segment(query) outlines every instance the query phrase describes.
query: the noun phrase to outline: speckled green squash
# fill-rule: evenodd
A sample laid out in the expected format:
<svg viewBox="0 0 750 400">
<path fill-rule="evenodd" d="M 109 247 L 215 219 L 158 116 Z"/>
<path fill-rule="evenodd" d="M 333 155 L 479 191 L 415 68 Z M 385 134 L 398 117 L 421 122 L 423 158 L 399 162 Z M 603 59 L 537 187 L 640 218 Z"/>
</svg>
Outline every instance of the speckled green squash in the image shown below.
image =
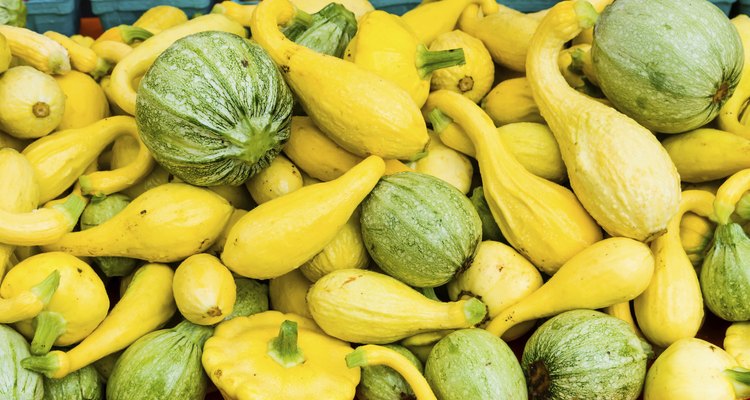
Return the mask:
<svg viewBox="0 0 750 400">
<path fill-rule="evenodd" d="M 603 11 L 595 26 L 592 57 L 596 75 L 602 90 L 615 107 L 649 129 L 666 133 L 682 132 L 699 127 L 711 121 L 738 84 L 743 64 L 743 52 L 739 35 L 723 12 L 707 0 L 618 0 Z"/>
<path fill-rule="evenodd" d="M 142 80 L 138 88 L 135 115 L 141 138 L 159 164 L 171 173 L 186 182 L 199 186 L 238 185 L 268 165 L 278 153 L 289 136 L 293 101 L 291 93 L 275 65 L 267 54 L 258 44 L 230 33 L 210 31 L 190 35 L 175 42 L 157 58 Z"/>
<path fill-rule="evenodd" d="M 414 172 L 402 172 L 382 178 L 362 204 L 361 223 L 363 239 L 368 252 L 383 271 L 409 285 L 417 287 L 435 287 L 448 282 L 460 269 L 468 267 L 481 240 L 482 224 L 478 214 L 469 199 L 453 186 L 433 176 Z"/>
<path fill-rule="evenodd" d="M 357 400 L 415 400 L 417 399 L 413 391 L 409 385 L 398 372 L 389 367 L 380 365 L 362 367 L 361 372 L 361 379 L 356 390 Z M 424 369 L 422 363 L 416 356 L 403 346 L 391 344 L 382 345 L 401 354 L 411 361 L 417 368 L 420 372 Z"/>
<path fill-rule="evenodd" d="M 640 340 L 625 321 L 594 310 L 574 310 L 557 315 L 541 325 L 527 341 L 521 363 L 528 387 L 530 399 L 559 400 L 603 399 L 610 400 L 634 400 L 638 398 L 645 380 L 647 360 L 651 353 L 648 344 Z"/>
<path fill-rule="evenodd" d="M 93 197 L 82 213 L 80 219 L 80 226 L 81 230 L 85 230 L 97 226 L 110 219 L 122 210 L 130 203 L 131 199 L 126 195 L 120 193 L 116 193 L 111 195 L 102 197 Z M 93 258 L 95 264 L 107 277 L 122 276 L 130 275 L 135 268 L 138 262 L 136 259 L 125 257 L 116 257 L 102 256 Z"/>
<path fill-rule="evenodd" d="M 482 223 L 482 239 L 485 240 L 500 241 L 504 242 L 504 238 L 501 231 L 493 217 L 489 208 L 489 206 L 484 195 L 483 186 L 478 186 L 472 190 L 470 199 L 472 203 L 477 211 Z"/>
<path fill-rule="evenodd" d="M 741 226 L 735 223 L 724 225 L 719 225 L 715 232 L 714 241 L 707 253 L 700 271 L 700 284 L 706 306 L 717 316 L 728 321 L 750 321 L 750 240 L 744 232 Z"/>
<path fill-rule="evenodd" d="M 107 400 L 201 400 L 205 399 L 208 378 L 205 374 L 201 363 L 202 349 L 205 342 L 213 333 L 213 327 L 196 325 L 187 321 L 183 321 L 171 329 L 164 329 L 147 334 L 128 347 L 118 359 L 108 380 L 106 390 Z"/>
<path fill-rule="evenodd" d="M 236 298 L 232 313 L 225 318 L 226 321 L 236 317 L 243 316 L 248 316 L 265 311 L 269 310 L 269 290 L 268 285 L 253 279 L 241 278 L 235 278 L 236 292 Z"/>
<path fill-rule="evenodd" d="M 13 329 L 5 325 L 0 325 L 0 399 L 7 400 L 41 400 L 44 394 L 42 375 L 25 369 L 20 365 L 20 361 L 25 358 L 31 356 L 29 346 L 29 344 L 24 337 Z"/>
<path fill-rule="evenodd" d="M 93 365 L 90 365 L 69 374 L 65 377 L 60 379 L 56 379 L 44 377 L 44 400 L 99 400 L 104 398 L 103 382 L 97 371 Z"/>
<path fill-rule="evenodd" d="M 462 329 L 451 333 L 439 341 L 432 349 L 425 365 L 425 377 L 439 400 L 483 400 L 488 399 L 521 400 L 527 399 L 524 377 L 516 356 L 504 341 L 484 330 L 478 329 Z"/>
</svg>

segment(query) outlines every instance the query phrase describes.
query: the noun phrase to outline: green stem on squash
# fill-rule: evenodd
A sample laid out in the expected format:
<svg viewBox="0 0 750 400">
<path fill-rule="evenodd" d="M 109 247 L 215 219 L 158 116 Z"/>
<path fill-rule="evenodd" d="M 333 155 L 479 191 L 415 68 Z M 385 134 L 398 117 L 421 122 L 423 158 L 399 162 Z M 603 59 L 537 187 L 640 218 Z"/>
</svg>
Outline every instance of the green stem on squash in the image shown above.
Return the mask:
<svg viewBox="0 0 750 400">
<path fill-rule="evenodd" d="M 475 325 L 479 323 L 484 319 L 487 314 L 487 306 L 480 300 L 476 298 L 469 298 L 464 305 L 464 313 L 466 317 L 467 322 L 472 325 Z"/>
<path fill-rule="evenodd" d="M 421 79 L 429 79 L 430 76 L 435 70 L 465 64 L 465 59 L 464 52 L 462 48 L 451 49 L 447 50 L 433 51 L 428 50 L 426 46 L 421 44 L 417 46 L 416 55 L 416 68 Z"/>
<path fill-rule="evenodd" d="M 21 360 L 21 366 L 24 368 L 35 372 L 42 373 L 49 377 L 61 368 L 61 362 L 56 351 L 40 356 L 32 356 Z"/>
<path fill-rule="evenodd" d="M 298 338 L 298 331 L 297 322 L 286 320 L 280 325 L 279 335 L 269 342 L 267 354 L 279 364 L 286 368 L 290 368 L 303 363 L 305 359 L 301 349 L 298 346 L 297 340 Z"/>
<path fill-rule="evenodd" d="M 435 133 L 439 134 L 448 126 L 453 123 L 452 119 L 437 108 L 435 108 L 428 113 L 428 118 L 432 124 L 432 128 Z"/>
<path fill-rule="evenodd" d="M 420 290 L 424 296 L 432 300 L 439 301 L 441 301 L 437 296 L 433 287 L 424 287 L 426 288 L 421 288 Z"/>
<path fill-rule="evenodd" d="M 367 354 L 365 350 L 361 346 L 345 356 L 346 363 L 348 368 L 363 367 L 370 365 L 367 360 Z"/>
<path fill-rule="evenodd" d="M 69 227 L 72 229 L 76 224 L 86 205 L 85 200 L 81 196 L 74 194 L 70 194 L 64 203 L 60 204 L 56 204 L 51 207 L 57 210 L 64 214 L 69 223 Z"/>
<path fill-rule="evenodd" d="M 583 29 L 587 29 L 593 27 L 597 20 L 599 15 L 598 13 L 592 4 L 585 0 L 577 0 L 574 6 L 577 15 L 579 20 L 579 26 Z"/>
<path fill-rule="evenodd" d="M 735 394 L 738 399 L 750 398 L 750 370 L 744 368 L 736 367 L 737 368 L 728 369 L 724 371 L 724 375 L 730 379 L 735 391 Z"/>
<path fill-rule="evenodd" d="M 746 192 L 739 200 L 735 207 L 735 211 L 739 217 L 745 220 L 750 220 L 750 192 Z"/>
<path fill-rule="evenodd" d="M 42 311 L 34 318 L 33 322 L 35 326 L 35 332 L 31 344 L 31 353 L 34 355 L 42 355 L 48 353 L 54 343 L 66 330 L 67 322 L 63 315 L 57 312 L 49 311 Z"/>
<path fill-rule="evenodd" d="M 313 24 L 313 19 L 312 15 L 300 10 L 298 8 L 294 16 L 281 30 L 284 35 L 290 40 L 295 41 L 303 33 Z"/>
<path fill-rule="evenodd" d="M 36 295 L 42 302 L 46 306 L 50 301 L 52 297 L 56 291 L 59 285 L 60 278 L 60 274 L 58 270 L 54 270 L 53 272 L 49 274 L 46 278 L 36 285 L 29 290 Z"/>
<path fill-rule="evenodd" d="M 137 40 L 143 41 L 153 36 L 153 33 L 145 29 L 138 27 L 123 24 L 119 26 L 120 31 L 122 39 L 125 43 L 130 44 Z"/>
</svg>

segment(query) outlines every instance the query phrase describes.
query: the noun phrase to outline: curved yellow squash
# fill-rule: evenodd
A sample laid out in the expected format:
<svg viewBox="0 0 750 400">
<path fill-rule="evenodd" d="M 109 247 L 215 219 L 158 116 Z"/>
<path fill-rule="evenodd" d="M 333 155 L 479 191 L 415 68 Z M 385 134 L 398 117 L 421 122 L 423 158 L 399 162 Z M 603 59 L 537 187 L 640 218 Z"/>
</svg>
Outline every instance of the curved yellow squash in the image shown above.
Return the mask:
<svg viewBox="0 0 750 400">
<path fill-rule="evenodd" d="M 0 184 L 0 209 L 11 212 L 19 212 L 23 213 L 30 212 L 38 207 L 39 187 L 35 175 L 33 167 L 26 158 L 13 148 L 0 148 Z M 1 283 L 16 247 L 8 244 L 0 244 L 0 281 Z"/>
</svg>

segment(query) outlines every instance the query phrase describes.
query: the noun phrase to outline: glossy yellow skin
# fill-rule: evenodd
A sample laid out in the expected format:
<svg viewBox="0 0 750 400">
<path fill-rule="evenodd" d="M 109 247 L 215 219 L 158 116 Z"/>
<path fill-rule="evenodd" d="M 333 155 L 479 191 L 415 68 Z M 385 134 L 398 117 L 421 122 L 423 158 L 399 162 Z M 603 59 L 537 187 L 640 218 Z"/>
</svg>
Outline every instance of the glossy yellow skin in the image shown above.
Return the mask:
<svg viewBox="0 0 750 400">
<path fill-rule="evenodd" d="M 146 264 L 136 271 L 124 294 L 100 325 L 80 343 L 66 352 L 54 350 L 42 357 L 31 357 L 45 360 L 51 367 L 46 369 L 45 375 L 52 378 L 61 378 L 102 358 L 125 348 L 142 336 L 159 328 L 170 319 L 176 310 L 172 290 L 173 271 L 169 266 L 161 264 Z"/>
<path fill-rule="evenodd" d="M 696 267 L 701 265 L 704 258 L 704 253 L 711 242 L 715 229 L 715 224 L 707 218 L 703 217 L 691 212 L 684 214 L 680 222 L 680 238 L 682 246 L 691 262 Z"/>
<path fill-rule="evenodd" d="M 228 221 L 225 225 L 224 228 L 217 238 L 211 246 L 206 252 L 215 256 L 219 257 L 225 245 L 228 234 L 231 229 L 236 223 L 243 216 L 249 211 L 245 210 L 247 209 L 235 208 L 232 213 Z"/>
<path fill-rule="evenodd" d="M 562 266 L 556 274 L 537 290 L 504 310 L 492 320 L 486 329 L 492 333 L 499 336 L 518 323 L 538 318 L 554 315 L 566 311 L 580 308 L 597 309 L 634 299 L 644 291 L 650 282 L 654 269 L 654 258 L 648 246 L 640 242 L 626 238 L 607 238 L 590 246 L 576 255 Z"/>
<path fill-rule="evenodd" d="M 147 30 L 154 34 L 157 34 L 166 29 L 179 25 L 188 21 L 188 16 L 180 9 L 176 7 L 168 5 L 158 5 L 146 10 L 132 25 L 136 27 L 142 28 Z"/>
<path fill-rule="evenodd" d="M 0 209 L 10 212 L 26 213 L 38 208 L 39 188 L 33 168 L 26 158 L 13 148 L 0 148 L 0 184 Z M 16 247 L 8 244 L 0 244 L 0 281 L 1 283 Z"/>
<path fill-rule="evenodd" d="M 58 252 L 39 253 L 17 264 L 8 274 L 0 287 L 0 297 L 11 298 L 30 289 L 56 270 L 60 272 L 60 284 L 44 311 L 59 313 L 66 320 L 65 330 L 53 344 L 60 346 L 68 346 L 83 340 L 97 327 L 106 316 L 109 310 L 109 299 L 103 283 L 94 270 L 85 262 L 73 256 Z M 35 328 L 32 324 L 32 319 L 27 319 L 14 324 L 15 328 L 30 340 L 34 336 Z"/>
<path fill-rule="evenodd" d="M 328 273 L 340 269 L 362 269 L 367 267 L 369 260 L 369 256 L 362 238 L 359 212 L 355 211 L 344 226 L 338 232 L 330 242 L 324 247 L 322 251 L 303 264 L 298 270 L 313 283 Z"/>
<path fill-rule="evenodd" d="M 112 146 L 110 164 L 110 169 L 115 169 L 124 167 L 136 160 L 142 146 L 142 142 L 130 136 L 119 136 L 114 142 Z M 157 163 L 149 174 L 135 183 L 131 186 L 120 191 L 134 199 L 145 191 L 161 184 L 177 180 L 177 178 L 173 176 Z"/>
<path fill-rule="evenodd" d="M 744 368 L 750 368 L 750 322 L 735 322 L 728 327 L 726 333 L 723 343 L 724 348 L 729 354 L 733 356 L 740 366 Z"/>
<path fill-rule="evenodd" d="M 677 341 L 667 348 L 656 360 L 647 372 L 643 394 L 644 400 L 660 400 L 669 399 L 692 400 L 735 400 L 736 396 L 731 381 L 722 374 L 725 369 L 736 367 L 737 363 L 733 357 L 720 348 L 703 340 L 695 338 L 688 338 Z"/>
<path fill-rule="evenodd" d="M 66 97 L 63 116 L 56 129 L 61 130 L 76 128 L 82 128 L 98 121 L 110 115 L 109 104 L 102 88 L 91 76 L 78 71 L 72 71 L 68 74 L 55 76 L 55 79 L 62 90 Z"/>
<path fill-rule="evenodd" d="M 330 56 L 324 55 L 289 41 L 279 30 L 278 25 L 290 19 L 296 10 L 288 0 L 271 0 L 260 3 L 253 15 L 251 26 L 253 37 L 268 53 L 281 70 L 286 80 L 307 113 L 318 127 L 340 146 L 359 156 L 376 155 L 384 158 L 411 159 L 424 150 L 429 139 L 425 122 L 409 94 L 395 84 L 352 63 Z M 350 110 L 344 114 L 341 110 Z"/>
<path fill-rule="evenodd" d="M 153 262 L 172 262 L 181 260 L 191 255 L 201 253 L 211 246 L 222 231 L 230 216 L 233 209 L 225 199 L 209 190 L 181 183 L 168 183 L 155 187 L 136 198 L 124 209 L 109 220 L 95 227 L 83 231 L 66 234 L 58 241 L 43 248 L 47 251 L 61 251 L 78 256 L 117 256 L 137 258 Z"/>
<path fill-rule="evenodd" d="M 627 323 L 636 334 L 639 337 L 643 338 L 643 335 L 635 321 L 632 313 L 630 305 L 631 301 L 624 301 L 604 308 L 603 311 L 609 315 L 619 319 Z"/>
<path fill-rule="evenodd" d="M 306 295 L 312 283 L 303 275 L 298 268 L 286 274 L 269 280 L 269 297 L 271 309 L 286 313 L 291 313 L 312 319 L 312 315 L 307 304 Z"/>
<path fill-rule="evenodd" d="M 503 80 L 490 91 L 481 102 L 481 106 L 497 126 L 517 122 L 526 122 L 545 123 L 534 100 L 528 81 L 525 77 L 520 77 Z"/>
<path fill-rule="evenodd" d="M 740 80 L 733 94 L 724 104 L 721 109 L 717 118 L 719 128 L 726 131 L 733 133 L 746 139 L 750 139 L 750 127 L 740 121 L 744 119 L 742 114 L 745 109 L 746 103 L 750 95 L 750 18 L 745 14 L 741 14 L 731 19 L 732 23 L 738 31 L 743 46 L 744 54 L 744 65 Z"/>
<path fill-rule="evenodd" d="M 44 35 L 63 46 L 67 51 L 70 59 L 71 67 L 75 70 L 85 73 L 90 73 L 94 71 L 100 63 L 96 53 L 93 50 L 78 43 L 66 36 L 57 32 L 51 31 L 46 31 Z"/>
<path fill-rule="evenodd" d="M 5 37 L 10 48 L 13 56 L 22 60 L 28 65 L 46 74 L 65 74 L 70 72 L 71 68 L 69 56 L 67 51 L 63 46 L 51 39 L 43 35 L 26 28 L 7 25 L 0 25 L 0 33 Z"/>
<path fill-rule="evenodd" d="M 420 43 L 428 46 L 440 35 L 454 29 L 463 10 L 471 4 L 480 4 L 483 14 L 492 14 L 498 11 L 498 7 L 497 2 L 485 0 L 441 0 L 439 1 L 424 3 L 402 15 L 401 18 L 405 24 L 409 26 L 416 35 Z"/>
<path fill-rule="evenodd" d="M 285 314 L 275 311 L 267 311 L 247 317 L 238 317 L 218 325 L 213 336 L 206 341 L 202 358 L 203 365 L 211 379 L 226 400 L 317 399 L 348 400 L 354 398 L 355 388 L 360 378 L 360 368 L 347 368 L 344 358 L 351 350 L 349 344 L 326 335 L 309 319 L 292 314 Z M 279 327 L 284 320 L 296 321 L 298 329 L 297 345 L 305 359 L 303 363 L 286 367 L 268 355 L 269 343 L 279 335 Z"/>
<path fill-rule="evenodd" d="M 436 107 L 459 125 L 475 145 L 485 196 L 493 216 L 504 236 L 513 247 L 526 257 L 538 268 L 551 275 L 574 255 L 601 239 L 601 231 L 592 218 L 588 215 L 572 192 L 566 188 L 531 174 L 519 163 L 501 140 L 490 118 L 474 103 L 457 93 L 443 90 L 431 93 L 426 106 L 427 111 Z"/>
<path fill-rule="evenodd" d="M 271 164 L 253 176 L 244 183 L 253 199 L 257 204 L 261 204 L 290 193 L 302 187 L 303 183 L 301 174 L 297 167 L 288 159 L 282 155 L 278 155 L 271 163 Z"/>
<path fill-rule="evenodd" d="M 646 290 L 634 300 L 635 315 L 641 330 L 650 343 L 665 348 L 680 339 L 694 337 L 700 328 L 704 318 L 703 298 L 697 274 L 684 249 L 680 237 L 680 223 L 683 215 L 689 211 L 705 217 L 713 212 L 714 195 L 708 191 L 690 190 L 682 193 L 682 199 L 679 211 L 670 222 L 666 233 L 651 242 L 651 249 L 654 255 L 655 263 L 654 274 Z"/>
<path fill-rule="evenodd" d="M 43 245 L 55 242 L 72 230 L 75 226 L 86 203 L 80 195 L 70 194 L 64 204 L 57 204 L 27 212 L 13 212 L 0 208 L 0 243 L 17 246 L 34 246 Z"/>
<path fill-rule="evenodd" d="M 696 183 L 709 181 L 724 178 L 743 169 L 750 167 L 750 162 L 746 156 L 750 149 L 750 137 L 746 138 L 727 131 L 710 128 L 700 128 L 692 131 L 667 137 L 662 143 L 676 167 L 682 181 Z"/>
<path fill-rule="evenodd" d="M 53 77 L 28 66 L 18 66 L 10 69 L 4 73 L 0 79 L 0 129 L 15 137 L 25 139 L 42 137 L 53 131 L 62 120 L 65 108 L 65 95 Z"/>
<path fill-rule="evenodd" d="M 221 14 L 207 14 L 195 18 L 183 23 L 164 30 L 144 41 L 116 65 L 111 74 L 112 93 L 114 102 L 123 110 L 131 115 L 135 115 L 135 108 L 136 88 L 131 84 L 137 76 L 142 76 L 160 54 L 178 39 L 195 33 L 214 30 L 227 32 L 246 37 L 245 27 Z"/>
<path fill-rule="evenodd" d="M 481 41 L 460 30 L 454 30 L 440 35 L 430 44 L 429 49 L 433 51 L 463 48 L 465 64 L 439 69 L 433 72 L 430 82 L 431 90 L 447 89 L 460 93 L 476 103 L 480 102 L 491 89 L 494 81 L 494 63 L 488 50 Z"/>
<path fill-rule="evenodd" d="M 175 271 L 172 290 L 177 307 L 181 314 L 190 322 L 200 325 L 211 325 L 221 322 L 232 312 L 236 297 L 236 285 L 231 273 L 217 258 L 209 254 L 201 253 L 189 257 L 182 262 Z"/>
<path fill-rule="evenodd" d="M 69 129 L 56 132 L 34 142 L 25 148 L 23 153 L 35 168 L 41 191 L 40 199 L 42 203 L 57 197 L 81 177 L 84 194 L 110 194 L 126 188 L 147 175 L 151 170 L 155 163 L 148 150 L 140 139 L 134 118 L 125 116 L 115 116 L 100 120 L 82 128 Z M 139 142 L 140 149 L 136 160 L 124 167 L 111 171 L 101 171 L 82 176 L 86 167 L 98 158 L 101 152 L 118 137 L 125 135 L 130 136 Z"/>
<path fill-rule="evenodd" d="M 229 233 L 221 258 L 225 265 L 234 272 L 242 276 L 258 279 L 273 278 L 284 274 L 298 267 L 318 253 L 330 242 L 384 173 L 385 165 L 382 159 L 372 155 L 340 177 L 332 181 L 304 187 L 286 195 L 260 205 L 241 218 Z"/>
<path fill-rule="evenodd" d="M 431 133 L 431 138 L 426 156 L 410 164 L 414 171 L 434 176 L 443 180 L 449 183 L 465 194 L 469 192 L 472 181 L 474 169 L 469 158 L 461 153 L 443 144 L 438 136 Z"/>
<path fill-rule="evenodd" d="M 421 373 L 408 358 L 397 352 L 384 346 L 372 345 L 364 345 L 359 347 L 353 352 L 346 356 L 348 365 L 361 367 L 368 366 L 382 365 L 391 368 L 400 374 L 413 390 L 417 400 L 437 400 L 437 399 L 425 377 Z"/>
<path fill-rule="evenodd" d="M 462 298 L 473 297 L 479 298 L 487 305 L 489 318 L 493 318 L 505 309 L 537 290 L 543 284 L 542 275 L 530 262 L 512 248 L 502 243 L 491 241 L 482 241 L 479 246 L 471 264 L 467 269 L 457 274 L 448 284 L 448 293 L 451 300 L 457 300 Z M 503 335 L 504 340 L 512 340 L 522 335 L 534 326 L 532 321 L 521 330 L 514 332 L 514 335 Z"/>
<path fill-rule="evenodd" d="M 101 41 L 98 41 L 92 44 L 91 48 L 97 55 L 97 56 L 113 65 L 118 63 L 134 50 L 132 47 L 122 42 L 111 40 L 105 40 Z"/>
<path fill-rule="evenodd" d="M 476 309 L 476 299 L 443 302 L 432 300 L 398 280 L 389 276 L 368 270 L 352 269 L 345 269 L 331 272 L 320 279 L 308 290 L 307 299 L 311 314 L 316 322 L 327 334 L 350 342 L 376 344 L 390 343 L 418 334 L 433 331 L 471 327 L 482 320 L 486 313 L 484 304 L 478 302 L 480 309 Z"/>
<path fill-rule="evenodd" d="M 249 27 L 251 18 L 256 6 L 255 4 L 240 4 L 229 0 L 214 4 L 211 13 L 219 13 L 225 15 L 246 27 Z"/>
<path fill-rule="evenodd" d="M 562 76 L 557 63 L 561 47 L 583 29 L 593 24 L 596 14 L 590 3 L 571 1 L 558 3 L 550 10 L 540 24 L 530 44 L 526 72 L 535 100 L 557 141 L 568 172 L 570 183 L 580 202 L 603 229 L 613 236 L 623 236 L 642 241 L 649 241 L 664 233 L 667 224 L 677 211 L 680 199 L 680 178 L 669 156 L 652 133 L 627 116 L 571 88 Z"/>
<path fill-rule="evenodd" d="M 750 169 L 744 169 L 737 172 L 725 180 L 717 190 L 714 205 L 715 220 L 720 224 L 726 224 L 731 221 L 730 217 L 735 210 L 737 204 L 746 191 L 750 190 Z"/>
</svg>

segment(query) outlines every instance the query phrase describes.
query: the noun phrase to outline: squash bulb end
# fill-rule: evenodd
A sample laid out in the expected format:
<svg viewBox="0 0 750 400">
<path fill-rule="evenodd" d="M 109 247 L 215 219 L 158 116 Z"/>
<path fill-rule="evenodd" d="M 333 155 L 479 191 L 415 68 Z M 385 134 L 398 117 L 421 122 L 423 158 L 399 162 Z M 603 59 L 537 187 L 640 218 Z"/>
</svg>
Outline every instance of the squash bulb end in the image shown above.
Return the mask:
<svg viewBox="0 0 750 400">
<path fill-rule="evenodd" d="M 35 117 L 40 118 L 45 118 L 49 116 L 50 114 L 50 108 L 49 104 L 42 102 L 36 102 L 36 103 L 32 105 L 32 112 Z"/>
<path fill-rule="evenodd" d="M 529 366 L 529 372 L 528 383 L 530 399 L 544 399 L 548 397 L 547 394 L 551 382 L 548 370 L 543 360 L 537 360 Z"/>
<path fill-rule="evenodd" d="M 464 305 L 464 314 L 465 314 L 467 323 L 473 326 L 478 324 L 483 321 L 485 317 L 488 313 L 487 306 L 480 300 L 476 298 L 469 298 Z"/>
<path fill-rule="evenodd" d="M 578 0 L 574 5 L 575 11 L 578 18 L 580 29 L 586 29 L 590 28 L 594 26 L 598 18 L 598 14 L 596 10 L 592 4 L 585 0 Z"/>
</svg>

